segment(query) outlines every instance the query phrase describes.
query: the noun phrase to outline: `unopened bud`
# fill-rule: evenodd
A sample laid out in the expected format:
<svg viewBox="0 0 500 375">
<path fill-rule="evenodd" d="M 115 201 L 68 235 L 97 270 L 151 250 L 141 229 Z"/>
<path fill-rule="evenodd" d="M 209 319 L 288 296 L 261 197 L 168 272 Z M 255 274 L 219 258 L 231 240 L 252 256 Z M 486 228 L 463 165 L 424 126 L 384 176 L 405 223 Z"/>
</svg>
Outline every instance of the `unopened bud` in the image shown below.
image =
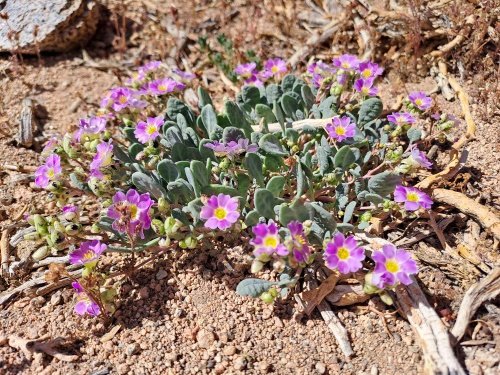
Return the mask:
<svg viewBox="0 0 500 375">
<path fill-rule="evenodd" d="M 251 273 L 255 274 L 261 271 L 264 265 L 263 262 L 262 262 L 258 260 L 254 260 L 252 263 L 251 268 Z"/>
<path fill-rule="evenodd" d="M 363 291 L 367 294 L 372 294 L 376 293 L 380 291 L 380 289 L 376 287 L 371 284 L 372 282 L 373 273 L 368 273 L 365 277 L 365 283 L 363 287 Z"/>
<path fill-rule="evenodd" d="M 49 254 L 50 256 L 50 250 L 48 246 L 43 246 L 38 249 L 32 254 L 32 259 L 35 261 L 39 261 L 45 259 Z"/>
<path fill-rule="evenodd" d="M 273 263 L 273 268 L 276 272 L 281 273 L 284 271 L 286 264 L 284 260 L 283 259 L 279 259 Z"/>
<path fill-rule="evenodd" d="M 91 227 L 91 233 L 96 234 L 101 232 L 101 230 L 97 224 L 95 222 Z"/>
<path fill-rule="evenodd" d="M 275 298 L 274 298 L 270 292 L 264 292 L 260 297 L 262 301 L 266 303 L 267 304 L 271 304 L 273 303 Z"/>
<path fill-rule="evenodd" d="M 24 235 L 24 239 L 28 241 L 38 241 L 40 238 L 40 234 L 36 232 L 32 232 Z"/>
<path fill-rule="evenodd" d="M 379 294 L 380 299 L 387 305 L 393 305 L 394 302 L 393 301 L 390 295 L 385 291 L 383 291 L 383 292 Z"/>
<path fill-rule="evenodd" d="M 80 232 L 82 227 L 81 224 L 73 223 L 66 226 L 65 229 L 67 235 L 72 236 L 76 235 Z"/>
<path fill-rule="evenodd" d="M 50 238 L 51 240 L 54 245 L 57 245 L 62 243 L 63 241 L 64 243 L 65 238 L 64 234 L 56 230 L 55 230 L 51 233 Z"/>
<path fill-rule="evenodd" d="M 166 247 L 170 246 L 171 242 L 171 239 L 168 237 L 162 237 L 158 243 L 158 246 L 161 247 Z"/>
<path fill-rule="evenodd" d="M 157 219 L 153 219 L 151 222 L 151 226 L 155 233 L 163 236 L 164 234 L 165 236 L 165 229 L 164 224 L 161 220 Z"/>
<path fill-rule="evenodd" d="M 56 181 L 56 180 L 54 181 L 50 181 L 46 188 L 46 190 L 56 193 L 62 191 L 62 184 L 60 181 Z"/>
<path fill-rule="evenodd" d="M 158 211 L 161 213 L 165 214 L 169 212 L 170 212 L 170 205 L 166 199 L 162 197 L 158 199 Z"/>
</svg>

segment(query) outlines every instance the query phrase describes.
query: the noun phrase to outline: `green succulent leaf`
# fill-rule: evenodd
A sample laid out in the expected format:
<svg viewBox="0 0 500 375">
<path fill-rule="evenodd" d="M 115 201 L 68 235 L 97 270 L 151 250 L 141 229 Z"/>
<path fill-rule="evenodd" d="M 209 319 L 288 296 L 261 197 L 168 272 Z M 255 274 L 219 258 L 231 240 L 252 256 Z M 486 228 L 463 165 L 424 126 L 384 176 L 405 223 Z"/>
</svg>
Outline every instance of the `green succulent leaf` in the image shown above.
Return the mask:
<svg viewBox="0 0 500 375">
<path fill-rule="evenodd" d="M 259 185 L 259 186 L 264 187 L 265 185 L 263 173 L 262 171 L 263 167 L 262 161 L 260 157 L 255 153 L 247 153 L 246 156 L 245 160 L 245 164 L 251 176 L 256 179 L 256 180 Z"/>
<path fill-rule="evenodd" d="M 141 193 L 148 193 L 157 200 L 163 197 L 164 199 L 167 193 L 164 188 L 151 177 L 141 172 L 136 172 L 132 174 L 132 182 L 137 188 Z"/>
<path fill-rule="evenodd" d="M 422 131 L 418 129 L 414 128 L 410 128 L 407 132 L 407 135 L 411 143 L 415 142 L 421 139 L 422 135 Z"/>
<path fill-rule="evenodd" d="M 359 115 L 358 126 L 360 127 L 376 119 L 381 115 L 383 108 L 383 102 L 378 98 L 374 97 L 368 99 L 363 102 L 361 106 L 359 111 Z"/>
<path fill-rule="evenodd" d="M 287 154 L 284 150 L 278 138 L 272 134 L 265 134 L 259 141 L 259 148 L 271 155 L 278 155 L 282 156 Z"/>
<path fill-rule="evenodd" d="M 387 195 L 392 193 L 395 189 L 396 185 L 401 184 L 402 178 L 398 175 L 390 171 L 386 171 L 376 175 L 372 177 L 368 180 L 368 187 L 371 193 L 377 194 L 383 197 L 387 196 Z"/>
<path fill-rule="evenodd" d="M 275 216 L 274 208 L 275 204 L 275 198 L 272 192 L 266 189 L 259 188 L 255 192 L 254 198 L 255 208 L 259 214 L 269 219 L 273 219 Z"/>
<path fill-rule="evenodd" d="M 348 170 L 351 164 L 355 162 L 356 160 L 356 156 L 349 146 L 346 145 L 341 148 L 338 151 L 334 157 L 334 163 L 335 167 L 340 168 L 343 170 Z"/>
<path fill-rule="evenodd" d="M 198 89 L 198 99 L 199 99 L 198 103 L 198 107 L 200 110 L 207 105 L 213 105 L 212 101 L 209 94 L 208 93 L 202 86 L 199 86 Z"/>
<path fill-rule="evenodd" d="M 268 182 L 266 186 L 267 190 L 271 191 L 276 198 L 280 196 L 283 192 L 284 187 L 286 183 L 286 181 L 284 177 L 280 176 L 273 176 Z"/>
<path fill-rule="evenodd" d="M 209 135 L 215 131 L 215 127 L 218 126 L 217 117 L 217 116 L 211 104 L 207 104 L 202 108 L 201 113 L 201 117 L 204 125 Z"/>
<path fill-rule="evenodd" d="M 259 297 L 263 293 L 269 290 L 273 286 L 278 284 L 278 283 L 260 279 L 252 278 L 248 278 L 250 279 L 245 279 L 240 282 L 237 287 L 236 290 L 237 293 L 242 296 L 249 296 L 255 298 Z"/>
<path fill-rule="evenodd" d="M 346 207 L 344 211 L 344 215 L 343 220 L 344 223 L 348 223 L 352 218 L 357 201 L 351 201 Z"/>
<path fill-rule="evenodd" d="M 277 120 L 271 108 L 264 104 L 257 104 L 255 107 L 255 111 L 256 115 L 260 118 L 264 118 L 267 123 L 269 124 L 277 122 Z"/>
<path fill-rule="evenodd" d="M 235 197 L 239 196 L 239 192 L 234 188 L 233 187 L 215 184 L 210 184 L 212 185 L 208 185 L 201 188 L 201 193 L 209 196 L 221 194 L 230 195 L 231 197 Z"/>
<path fill-rule="evenodd" d="M 172 160 L 168 159 L 163 159 L 165 160 L 160 161 L 157 166 L 157 170 L 163 180 L 167 182 L 167 183 L 175 181 L 180 175 L 180 173 L 176 165 Z"/>
</svg>

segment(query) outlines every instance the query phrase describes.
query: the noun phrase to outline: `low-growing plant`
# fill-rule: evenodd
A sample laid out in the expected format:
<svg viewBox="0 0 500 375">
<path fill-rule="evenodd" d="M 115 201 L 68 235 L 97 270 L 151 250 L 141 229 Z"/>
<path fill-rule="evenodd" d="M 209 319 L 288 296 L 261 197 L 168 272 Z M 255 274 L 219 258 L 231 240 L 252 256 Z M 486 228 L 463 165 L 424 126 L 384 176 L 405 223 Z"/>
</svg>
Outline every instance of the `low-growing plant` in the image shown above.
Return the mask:
<svg viewBox="0 0 500 375">
<path fill-rule="evenodd" d="M 297 280 L 297 270 L 314 261 L 320 253 L 326 266 L 345 274 L 356 272 L 365 279 L 364 292 L 378 294 L 390 304 L 387 292 L 399 283 L 409 284 L 418 267 L 408 252 L 389 245 L 368 255 L 350 233 L 367 228 L 376 215 L 413 216 L 433 205 L 429 197 L 406 182 L 432 164 L 419 149 L 421 143 L 436 139 L 444 143 L 456 120 L 448 114 L 427 115 L 433 101 L 421 92 L 410 94 L 404 104 L 407 110 L 381 118 L 383 105 L 374 82 L 383 72 L 376 63 L 359 61 L 355 56 L 343 55 L 329 65 L 320 61 L 309 64 L 307 73 L 301 76 L 286 74 L 287 64 L 281 59 L 269 59 L 258 72 L 255 63 L 242 64 L 233 71 L 246 83 L 234 100 L 224 100 L 223 112 L 217 113 L 208 93 L 201 85 L 198 89 L 198 108 L 191 108 L 182 101 L 182 91 L 195 76 L 176 68 L 172 70 L 175 78 L 166 77 L 169 68 L 159 62 L 151 62 L 140 68 L 127 82 L 127 86 L 111 89 L 102 100 L 101 109 L 93 117 L 80 120 L 76 133 L 52 138 L 43 150 L 44 164 L 36 171 L 36 184 L 48 191 L 48 200 L 56 202 L 59 212 L 52 215 L 31 215 L 27 219 L 34 229 L 27 239 L 43 241 L 46 245 L 33 256 L 37 261 L 50 253 L 70 248 L 70 262 L 83 265 L 82 277 L 73 280 L 78 299 L 76 313 L 105 316 L 113 315 L 117 276 L 133 276 L 137 269 L 163 254 L 175 251 L 204 251 L 221 243 L 248 241 L 253 247 L 251 271 L 257 274 L 268 265 L 281 275 L 276 281 L 245 279 L 237 287 L 237 293 L 261 298 L 268 303 L 286 295 Z M 123 269 L 114 273 L 104 273 L 99 262 L 104 252 L 120 252 L 127 258 Z M 100 207 L 98 214 L 81 219 L 87 197 L 96 199 Z M 64 268 L 52 266 L 50 279 L 69 274 Z M 150 257 L 138 262 L 138 252 L 150 252 Z M 119 125 L 120 132 L 112 133 L 108 128 L 111 123 Z M 431 127 L 422 140 L 424 123 Z"/>
</svg>

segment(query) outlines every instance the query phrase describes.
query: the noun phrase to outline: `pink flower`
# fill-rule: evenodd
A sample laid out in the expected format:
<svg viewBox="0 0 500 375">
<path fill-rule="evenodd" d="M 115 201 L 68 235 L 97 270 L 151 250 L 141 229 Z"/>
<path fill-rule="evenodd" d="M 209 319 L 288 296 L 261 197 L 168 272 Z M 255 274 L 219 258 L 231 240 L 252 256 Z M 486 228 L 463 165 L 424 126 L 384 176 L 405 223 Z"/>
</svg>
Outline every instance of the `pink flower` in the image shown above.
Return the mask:
<svg viewBox="0 0 500 375">
<path fill-rule="evenodd" d="M 364 249 L 358 246 L 356 241 L 353 236 L 346 237 L 341 233 L 336 234 L 333 239 L 334 240 L 327 244 L 324 255 L 325 262 L 328 268 L 333 269 L 337 268 L 341 273 L 345 274 L 358 271 L 362 266 L 362 262 L 365 258 Z"/>
<path fill-rule="evenodd" d="M 148 87 L 150 92 L 155 95 L 163 95 L 171 92 L 175 90 L 177 82 L 174 80 L 170 78 L 166 78 L 164 79 L 156 80 L 150 83 Z"/>
<path fill-rule="evenodd" d="M 359 59 L 358 59 L 354 56 L 346 54 L 345 54 L 337 58 L 336 57 L 333 61 L 333 65 L 344 70 L 348 70 L 352 69 L 353 70 L 358 68 L 360 63 Z"/>
<path fill-rule="evenodd" d="M 333 74 L 335 71 L 335 69 L 329 66 L 329 65 L 319 61 L 320 62 L 314 62 L 308 65 L 307 68 L 308 72 L 312 75 L 318 74 L 321 75 Z"/>
<path fill-rule="evenodd" d="M 139 67 L 138 70 L 141 72 L 148 72 L 156 69 L 161 66 L 161 61 L 151 61 L 144 65 Z"/>
<path fill-rule="evenodd" d="M 91 164 L 90 163 L 90 168 L 94 170 L 99 168 L 108 166 L 112 164 L 112 157 L 113 153 L 112 151 L 113 147 L 111 138 L 107 144 L 104 140 L 97 146 L 96 150 L 97 152 Z"/>
<path fill-rule="evenodd" d="M 144 71 L 139 71 L 137 72 L 133 72 L 131 76 L 131 77 L 126 80 L 126 84 L 131 85 L 135 84 L 136 83 L 140 83 L 144 81 L 146 77 Z"/>
<path fill-rule="evenodd" d="M 62 137 L 59 135 L 53 135 L 44 147 L 41 153 L 43 157 L 47 157 L 51 154 L 54 153 L 57 148 L 62 146 L 61 145 L 62 141 Z"/>
<path fill-rule="evenodd" d="M 330 78 L 320 74 L 313 74 L 312 79 L 313 84 L 318 87 L 325 89 L 326 89 L 330 88 L 331 84 L 332 83 L 327 81 L 328 78 Z"/>
<path fill-rule="evenodd" d="M 287 65 L 285 61 L 279 58 L 276 58 L 272 59 L 268 59 L 265 65 L 265 70 L 272 73 L 272 75 L 276 75 L 281 73 L 285 73 L 287 70 Z"/>
<path fill-rule="evenodd" d="M 80 119 L 78 125 L 79 129 L 75 132 L 74 137 L 77 142 L 80 142 L 82 135 L 87 134 L 94 134 L 92 135 L 98 134 L 104 131 L 106 127 L 106 117 L 92 117 L 89 119 Z"/>
<path fill-rule="evenodd" d="M 340 142 L 347 138 L 351 138 L 355 135 L 355 131 L 356 125 L 352 123 L 350 117 L 346 116 L 341 117 L 343 118 L 336 117 L 332 119 L 333 124 L 327 124 L 326 129 L 330 137 L 335 139 Z"/>
<path fill-rule="evenodd" d="M 112 89 L 109 98 L 111 102 L 112 109 L 118 112 L 127 107 L 131 104 L 131 100 L 133 99 L 133 91 L 127 88 L 121 88 Z"/>
<path fill-rule="evenodd" d="M 421 191 L 411 186 L 407 187 L 400 185 L 396 187 L 394 193 L 394 201 L 400 203 L 404 203 L 405 210 L 410 211 L 414 211 L 421 207 L 425 209 L 430 209 L 433 202 L 428 195 Z"/>
<path fill-rule="evenodd" d="M 139 122 L 135 130 L 134 129 L 134 134 L 141 143 L 146 144 L 150 140 L 154 140 L 159 134 L 159 130 L 164 122 L 164 118 L 161 116 L 157 117 L 148 117 L 146 122 L 143 121 Z"/>
<path fill-rule="evenodd" d="M 207 228 L 225 230 L 231 227 L 231 225 L 237 221 L 240 215 L 238 211 L 238 200 L 227 195 L 221 193 L 217 196 L 214 195 L 210 197 L 202 208 L 200 215 L 200 218 L 207 219 L 205 225 Z"/>
<path fill-rule="evenodd" d="M 173 72 L 179 76 L 181 80 L 186 81 L 196 78 L 196 75 L 190 72 L 186 72 L 176 67 L 175 66 L 172 70 Z"/>
<path fill-rule="evenodd" d="M 60 161 L 60 157 L 56 154 L 52 154 L 46 158 L 46 164 L 39 167 L 35 173 L 35 182 L 38 187 L 46 188 L 51 180 L 55 179 L 57 175 L 62 172 Z"/>
<path fill-rule="evenodd" d="M 253 71 L 251 76 L 244 80 L 244 84 L 247 85 L 253 85 L 258 87 L 263 85 L 262 77 L 261 76 L 259 72 L 255 71 Z"/>
<path fill-rule="evenodd" d="M 408 98 L 412 104 L 420 110 L 424 111 L 425 110 L 429 108 L 432 104 L 432 99 L 429 97 L 423 92 L 413 92 L 409 94 Z"/>
<path fill-rule="evenodd" d="M 391 115 L 387 116 L 387 120 L 393 123 L 398 125 L 407 124 L 412 124 L 415 122 L 415 118 L 409 113 L 399 112 L 395 112 L 397 113 L 392 113 Z"/>
<path fill-rule="evenodd" d="M 383 73 L 383 69 L 378 67 L 378 64 L 369 61 L 367 62 L 363 62 L 359 64 L 358 71 L 361 77 L 362 78 L 366 79 L 367 78 L 379 76 Z"/>
<path fill-rule="evenodd" d="M 135 190 L 131 189 L 125 194 L 122 192 L 117 192 L 112 198 L 114 204 L 109 207 L 107 211 L 107 216 L 115 220 L 112 225 L 113 228 L 121 233 L 128 232 L 132 234 L 140 234 L 141 238 L 144 238 L 143 229 L 149 229 L 151 225 L 151 219 L 149 215 L 149 211 L 154 202 L 150 198 L 149 193 L 140 194 Z"/>
<path fill-rule="evenodd" d="M 412 146 L 410 158 L 421 167 L 429 169 L 432 165 L 433 163 L 429 161 L 424 153 L 419 150 L 417 146 L 413 145 L 415 146 Z"/>
<path fill-rule="evenodd" d="M 378 88 L 374 87 L 373 88 L 374 78 L 372 77 L 370 78 L 364 79 L 360 79 L 356 80 L 353 87 L 359 92 L 364 95 L 375 96 L 378 92 Z"/>
<path fill-rule="evenodd" d="M 292 221 L 287 226 L 290 232 L 291 237 L 289 242 L 291 245 L 291 249 L 296 260 L 300 263 L 307 263 L 311 254 L 307 238 L 304 232 L 303 228 L 303 224 L 298 221 Z"/>
<path fill-rule="evenodd" d="M 249 139 L 240 138 L 237 142 L 231 141 L 226 145 L 222 144 L 215 140 L 213 143 L 205 143 L 204 146 L 213 150 L 217 157 L 221 157 L 228 156 L 228 158 L 232 160 L 233 158 L 247 152 L 256 152 L 259 148 L 257 144 L 249 144 Z"/>
<path fill-rule="evenodd" d="M 255 239 L 250 240 L 250 244 L 255 247 L 254 252 L 255 257 L 259 258 L 261 256 L 269 257 L 274 254 L 278 256 L 288 256 L 288 250 L 281 242 L 280 237 L 278 233 L 278 229 L 275 223 L 272 222 L 268 224 L 261 223 L 256 225 L 253 229 L 253 231 L 256 237 Z"/>
<path fill-rule="evenodd" d="M 418 268 L 416 262 L 411 259 L 411 254 L 408 252 L 401 249 L 397 249 L 394 245 L 389 244 L 382 247 L 382 250 L 378 250 L 372 253 L 372 259 L 376 262 L 371 284 L 381 289 L 385 289 L 388 286 L 394 286 L 398 281 L 405 285 L 411 284 L 412 282 L 409 276 L 418 272 Z"/>
<path fill-rule="evenodd" d="M 87 313 L 93 316 L 98 316 L 100 313 L 100 309 L 99 305 L 90 298 L 78 282 L 73 282 L 72 285 L 75 290 L 77 294 L 77 302 L 75 306 L 75 312 L 80 315 L 84 315 Z"/>
<path fill-rule="evenodd" d="M 70 254 L 69 259 L 71 264 L 80 264 L 86 267 L 94 267 L 97 263 L 99 256 L 105 251 L 107 247 L 105 244 L 101 244 L 99 240 L 94 240 L 90 241 L 86 241 L 81 244 L 79 249 L 74 251 Z"/>
<path fill-rule="evenodd" d="M 256 63 L 252 62 L 251 63 L 241 64 L 237 66 L 234 70 L 234 72 L 243 78 L 246 79 L 250 78 L 253 74 L 254 71 L 256 67 Z"/>
</svg>

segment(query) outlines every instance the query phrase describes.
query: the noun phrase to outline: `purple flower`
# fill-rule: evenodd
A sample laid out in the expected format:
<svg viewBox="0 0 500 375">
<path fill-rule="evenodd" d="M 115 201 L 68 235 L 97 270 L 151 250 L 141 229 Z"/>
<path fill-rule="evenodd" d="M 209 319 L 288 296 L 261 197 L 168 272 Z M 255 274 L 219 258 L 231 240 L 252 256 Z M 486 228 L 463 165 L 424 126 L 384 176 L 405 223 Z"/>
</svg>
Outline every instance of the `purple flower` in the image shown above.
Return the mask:
<svg viewBox="0 0 500 375">
<path fill-rule="evenodd" d="M 180 78 L 182 80 L 187 81 L 196 78 L 196 75 L 190 72 L 186 72 L 176 67 L 175 67 L 172 69 L 173 73 L 177 74 Z"/>
<path fill-rule="evenodd" d="M 292 221 L 287 226 L 290 232 L 291 238 L 290 242 L 294 258 L 300 263 L 307 263 L 311 254 L 309 246 L 308 241 L 304 232 L 302 223 L 298 221 Z"/>
<path fill-rule="evenodd" d="M 336 80 L 339 85 L 344 86 L 346 84 L 347 80 L 347 74 L 345 73 L 341 73 L 343 74 L 338 74 Z"/>
<path fill-rule="evenodd" d="M 359 64 L 358 71 L 361 77 L 365 79 L 368 78 L 379 76 L 383 73 L 383 69 L 378 67 L 378 64 L 369 61 L 367 62 L 363 62 Z"/>
<path fill-rule="evenodd" d="M 110 97 L 112 96 L 114 91 L 109 89 L 101 100 L 101 107 L 106 108 L 110 106 L 113 102 L 113 99 Z"/>
<path fill-rule="evenodd" d="M 133 99 L 133 91 L 127 88 L 119 87 L 121 88 L 112 89 L 109 98 L 112 102 L 111 105 L 113 109 L 118 112 L 127 107 L 131 104 L 131 100 Z"/>
<path fill-rule="evenodd" d="M 312 79 L 313 84 L 318 87 L 325 89 L 331 88 L 330 87 L 332 82 L 327 79 L 330 77 L 326 77 L 320 74 L 313 74 Z"/>
<path fill-rule="evenodd" d="M 75 312 L 80 315 L 84 315 L 87 313 L 93 316 L 98 316 L 100 313 L 100 309 L 99 305 L 92 300 L 90 298 L 78 282 L 73 282 L 72 285 L 75 290 L 76 290 L 77 294 L 77 302 L 75 306 Z"/>
<path fill-rule="evenodd" d="M 429 97 L 423 92 L 413 92 L 409 94 L 408 98 L 414 106 L 423 111 L 429 108 L 432 104 L 432 99 Z"/>
<path fill-rule="evenodd" d="M 42 188 L 46 188 L 49 182 L 49 181 L 53 180 L 56 176 L 62 172 L 60 161 L 60 157 L 56 154 L 52 154 L 46 158 L 46 164 L 39 167 L 35 173 L 35 181 L 36 185 Z"/>
<path fill-rule="evenodd" d="M 139 67 L 138 70 L 142 72 L 148 72 L 156 69 L 161 65 L 161 61 L 151 61 L 144 65 Z"/>
<path fill-rule="evenodd" d="M 421 191 L 411 186 L 407 187 L 400 185 L 396 187 L 394 193 L 394 198 L 395 202 L 401 203 L 405 202 L 404 208 L 408 211 L 414 211 L 421 207 L 425 209 L 430 209 L 433 202 L 428 195 Z"/>
<path fill-rule="evenodd" d="M 368 78 L 366 79 L 360 79 L 356 80 L 353 87 L 359 92 L 364 95 L 375 96 L 378 92 L 378 88 L 374 87 L 373 88 L 374 78 Z"/>
<path fill-rule="evenodd" d="M 101 244 L 99 240 L 94 240 L 90 241 L 86 241 L 81 244 L 79 249 L 72 252 L 69 257 L 70 264 L 80 264 L 90 268 L 94 267 L 97 264 L 99 256 L 105 251 L 107 247 L 105 244 Z"/>
<path fill-rule="evenodd" d="M 77 221 L 79 217 L 79 212 L 78 206 L 64 206 L 62 209 L 63 215 L 66 220 L 71 221 Z"/>
<path fill-rule="evenodd" d="M 214 195 L 210 197 L 202 208 L 200 215 L 200 218 L 207 219 L 205 225 L 207 228 L 225 230 L 231 227 L 231 225 L 237 221 L 240 215 L 240 214 L 237 210 L 239 205 L 237 199 L 221 193 L 217 196 Z"/>
<path fill-rule="evenodd" d="M 175 91 L 181 91 L 186 88 L 186 84 L 182 83 L 184 82 L 176 81 L 175 84 Z"/>
<path fill-rule="evenodd" d="M 429 161 L 424 153 L 419 150 L 417 146 L 414 145 L 411 150 L 411 153 L 410 158 L 420 166 L 427 169 L 431 168 L 431 167 L 433 163 Z"/>
<path fill-rule="evenodd" d="M 337 268 L 342 274 L 346 274 L 350 272 L 355 272 L 362 268 L 362 262 L 365 257 L 363 248 L 358 246 L 356 241 L 353 236 L 346 237 L 341 233 L 336 234 L 332 241 L 328 243 L 325 250 L 324 257 L 327 267 L 331 269 Z"/>
<path fill-rule="evenodd" d="M 398 281 L 405 285 L 409 285 L 412 282 L 409 276 L 418 272 L 417 263 L 411 259 L 411 254 L 403 249 L 397 249 L 393 244 L 389 244 L 382 247 L 382 250 L 373 251 L 372 258 L 375 262 L 375 267 L 372 278 L 372 285 L 384 290 L 388 286 L 394 286 L 397 280 Z"/>
<path fill-rule="evenodd" d="M 279 58 L 276 58 L 272 59 L 268 59 L 265 65 L 265 70 L 272 73 L 274 75 L 280 74 L 281 73 L 285 73 L 287 70 L 287 65 L 285 61 Z"/>
<path fill-rule="evenodd" d="M 42 151 L 42 155 L 43 157 L 47 157 L 51 154 L 61 145 L 62 141 L 62 137 L 58 135 L 53 135 L 44 147 Z"/>
<path fill-rule="evenodd" d="M 308 65 L 307 68 L 308 72 L 312 75 L 318 74 L 321 75 L 330 74 L 334 73 L 335 69 L 329 66 L 329 65 L 322 62 L 312 62 L 314 63 Z"/>
<path fill-rule="evenodd" d="M 350 117 L 346 116 L 341 117 L 343 118 L 336 117 L 332 119 L 333 123 L 327 124 L 326 129 L 328 133 L 329 137 L 333 138 L 340 142 L 347 138 L 351 138 L 355 135 L 355 131 L 356 125 L 352 123 Z"/>
<path fill-rule="evenodd" d="M 141 238 L 144 238 L 143 229 L 149 229 L 151 224 L 151 219 L 149 215 L 149 210 L 154 202 L 150 198 L 149 193 L 140 194 L 135 190 L 131 189 L 125 194 L 122 192 L 117 192 L 112 199 L 114 204 L 109 207 L 107 212 L 107 216 L 115 220 L 112 225 L 113 228 L 121 233 L 128 232 L 132 234 L 140 234 Z"/>
<path fill-rule="evenodd" d="M 237 142 L 231 141 L 226 145 L 222 144 L 215 140 L 213 143 L 205 143 L 204 146 L 213 150 L 216 156 L 220 157 L 227 156 L 231 159 L 235 156 L 240 155 L 245 152 L 256 152 L 259 148 L 257 144 L 253 144 L 249 145 L 249 139 L 240 138 Z"/>
<path fill-rule="evenodd" d="M 253 231 L 256 237 L 255 239 L 250 240 L 250 244 L 255 247 L 254 252 L 255 258 L 264 257 L 265 260 L 268 260 L 270 256 L 274 254 L 281 256 L 288 256 L 288 249 L 284 245 L 280 243 L 280 237 L 278 233 L 278 229 L 275 223 L 272 222 L 268 224 L 261 223 L 253 227 Z"/>
<path fill-rule="evenodd" d="M 261 74 L 256 71 L 253 71 L 251 76 L 244 80 L 244 84 L 249 85 L 253 85 L 258 87 L 263 85 L 263 82 L 261 78 Z"/>
<path fill-rule="evenodd" d="M 106 127 L 106 117 L 92 117 L 89 119 L 80 119 L 78 125 L 79 129 L 75 132 L 74 137 L 77 142 L 80 142 L 82 134 L 98 134 L 104 131 Z"/>
<path fill-rule="evenodd" d="M 159 130 L 164 122 L 164 118 L 161 116 L 157 117 L 148 117 L 146 122 L 143 121 L 139 122 L 135 130 L 134 129 L 134 134 L 141 143 L 146 144 L 150 140 L 154 140 L 159 134 Z"/>
<path fill-rule="evenodd" d="M 254 75 L 254 71 L 256 67 L 256 63 L 252 62 L 251 63 L 241 64 L 237 66 L 234 70 L 235 73 L 246 79 L 252 77 L 250 76 Z"/>
<path fill-rule="evenodd" d="M 333 61 L 333 65 L 344 70 L 355 69 L 359 68 L 360 61 L 354 56 L 346 54 L 345 54 L 337 58 L 336 57 Z"/>
<path fill-rule="evenodd" d="M 131 77 L 126 80 L 126 84 L 131 85 L 132 85 L 135 83 L 139 83 L 144 81 L 146 77 L 144 71 L 139 71 L 137 72 L 133 72 L 131 76 Z"/>
<path fill-rule="evenodd" d="M 62 209 L 63 214 L 69 213 L 71 212 L 75 213 L 78 212 L 78 206 L 64 206 Z"/>
<path fill-rule="evenodd" d="M 174 80 L 170 78 L 166 78 L 164 79 L 154 80 L 154 81 L 150 83 L 148 87 L 151 93 L 155 95 L 163 95 L 167 93 L 169 93 L 175 90 L 177 82 Z"/>
<path fill-rule="evenodd" d="M 96 150 L 97 152 L 90 166 L 91 169 L 96 169 L 108 166 L 112 164 L 112 157 L 113 153 L 112 151 L 113 147 L 111 138 L 108 143 L 104 141 L 97 145 Z"/>
<path fill-rule="evenodd" d="M 415 118 L 409 113 L 403 112 L 397 112 L 396 113 L 392 113 L 392 114 L 387 116 L 388 121 L 395 124 L 399 125 L 406 124 L 412 124 L 415 122 Z"/>
<path fill-rule="evenodd" d="M 217 141 L 213 141 L 213 143 L 208 143 L 208 142 L 203 145 L 204 147 L 212 149 L 217 156 L 223 156 L 227 155 L 227 149 L 225 145 Z"/>
</svg>

